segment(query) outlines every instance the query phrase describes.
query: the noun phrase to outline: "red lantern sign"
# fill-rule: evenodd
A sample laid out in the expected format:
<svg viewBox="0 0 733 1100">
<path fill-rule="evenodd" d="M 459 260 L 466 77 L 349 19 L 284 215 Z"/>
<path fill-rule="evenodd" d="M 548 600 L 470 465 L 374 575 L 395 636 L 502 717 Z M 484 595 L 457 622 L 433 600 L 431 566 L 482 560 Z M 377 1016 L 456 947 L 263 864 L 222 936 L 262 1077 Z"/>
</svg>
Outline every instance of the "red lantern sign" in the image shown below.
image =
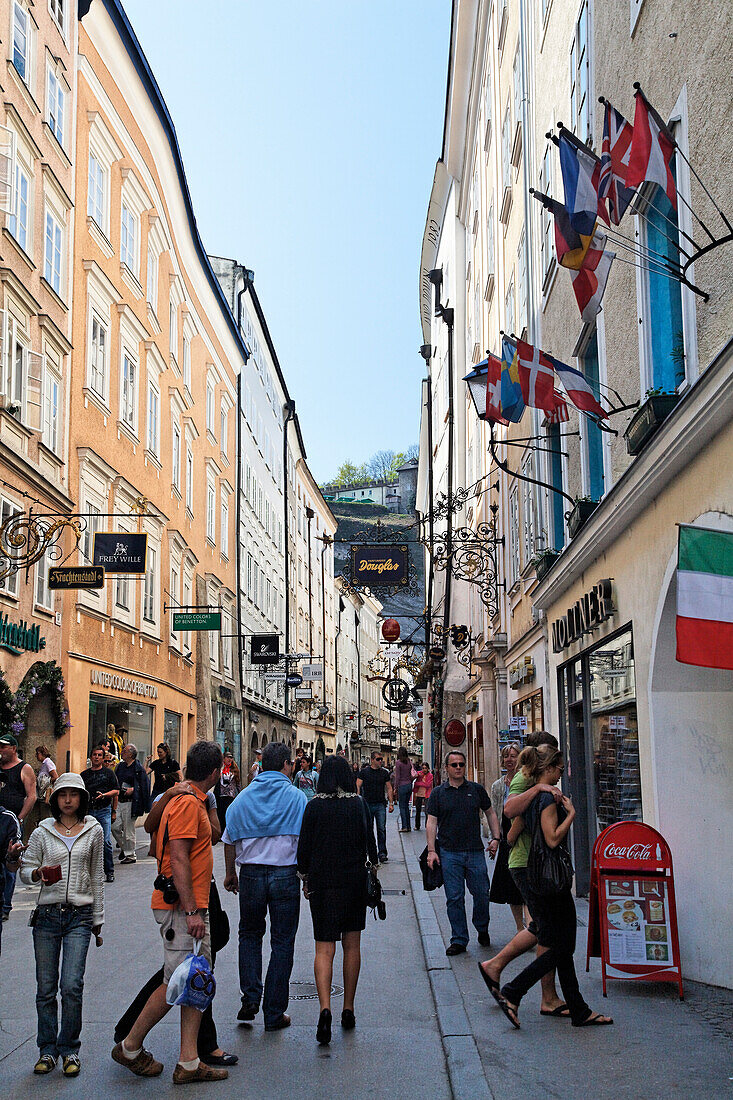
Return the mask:
<svg viewBox="0 0 733 1100">
<path fill-rule="evenodd" d="M 382 623 L 382 635 L 385 640 L 389 642 L 396 642 L 400 637 L 401 627 L 400 629 L 400 624 L 395 618 L 389 618 Z"/>
<path fill-rule="evenodd" d="M 456 748 L 464 743 L 466 736 L 465 724 L 458 719 L 452 719 L 446 723 L 444 730 L 444 736 L 446 741 L 452 748 Z"/>
</svg>

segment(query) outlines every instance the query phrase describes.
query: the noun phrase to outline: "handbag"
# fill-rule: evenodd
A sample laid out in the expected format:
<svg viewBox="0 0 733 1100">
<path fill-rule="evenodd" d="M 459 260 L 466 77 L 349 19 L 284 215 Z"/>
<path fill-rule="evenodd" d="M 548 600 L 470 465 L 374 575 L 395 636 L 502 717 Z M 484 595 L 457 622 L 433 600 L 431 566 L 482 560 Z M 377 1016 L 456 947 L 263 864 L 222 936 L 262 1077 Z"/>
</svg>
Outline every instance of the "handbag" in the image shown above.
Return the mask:
<svg viewBox="0 0 733 1100">
<path fill-rule="evenodd" d="M 574 869 L 569 852 L 561 844 L 552 849 L 547 845 L 541 825 L 541 814 L 535 809 L 530 851 L 527 864 L 528 884 L 531 891 L 541 897 L 556 896 L 571 888 L 574 875 Z"/>
<path fill-rule="evenodd" d="M 442 887 L 444 883 L 442 868 L 440 862 L 431 869 L 428 864 L 428 850 L 427 845 L 419 857 L 419 864 L 422 876 L 424 890 L 428 892 Z M 436 840 L 436 851 L 439 855 L 439 847 Z"/>
<path fill-rule="evenodd" d="M 367 854 L 365 862 L 365 896 L 366 904 L 369 908 L 378 910 L 380 919 L 386 919 L 382 914 L 385 908 L 382 899 L 382 888 L 377 874 L 377 870 L 371 862 L 368 855 L 368 847 L 369 825 L 364 801 L 360 798 L 363 822 L 365 829 L 365 839 L 367 850 Z"/>
</svg>

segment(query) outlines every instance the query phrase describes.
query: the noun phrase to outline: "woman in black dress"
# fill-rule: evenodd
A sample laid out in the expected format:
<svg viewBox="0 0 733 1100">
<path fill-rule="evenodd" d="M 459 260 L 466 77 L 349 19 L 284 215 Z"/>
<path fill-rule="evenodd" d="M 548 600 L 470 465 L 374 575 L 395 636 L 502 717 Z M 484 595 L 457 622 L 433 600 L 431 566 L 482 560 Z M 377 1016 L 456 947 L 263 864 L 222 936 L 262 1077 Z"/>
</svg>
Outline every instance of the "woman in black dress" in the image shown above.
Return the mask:
<svg viewBox="0 0 733 1100">
<path fill-rule="evenodd" d="M 495 904 L 509 904 L 519 933 L 524 927 L 522 898 L 509 870 L 508 861 L 510 848 L 507 838 L 512 824 L 502 810 L 509 795 L 509 787 L 517 771 L 520 747 L 517 742 L 511 742 L 502 748 L 500 758 L 501 766 L 506 772 L 492 784 L 490 794 L 492 805 L 501 824 L 501 837 L 491 882 L 490 901 Z"/>
<path fill-rule="evenodd" d="M 155 777 L 151 793 L 151 801 L 155 800 L 158 796 L 164 793 L 182 780 L 182 776 L 179 762 L 172 758 L 170 747 L 167 743 L 160 743 L 157 747 L 157 760 L 153 761 L 151 755 L 146 762 L 146 770 Z"/>
<path fill-rule="evenodd" d="M 304 894 L 310 903 L 315 943 L 314 971 L 321 1009 L 316 1036 L 319 1044 L 328 1044 L 331 1038 L 330 998 L 336 942 L 342 940 L 344 997 L 341 1024 L 346 1031 L 355 1027 L 354 1000 L 361 962 L 360 938 L 366 922 L 366 859 L 376 864 L 377 854 L 372 830 L 368 827 L 365 804 L 356 793 L 355 777 L 347 761 L 340 756 L 329 756 L 323 763 L 316 795 L 306 806 L 299 840 L 297 856 L 298 873 L 303 881 Z"/>
</svg>

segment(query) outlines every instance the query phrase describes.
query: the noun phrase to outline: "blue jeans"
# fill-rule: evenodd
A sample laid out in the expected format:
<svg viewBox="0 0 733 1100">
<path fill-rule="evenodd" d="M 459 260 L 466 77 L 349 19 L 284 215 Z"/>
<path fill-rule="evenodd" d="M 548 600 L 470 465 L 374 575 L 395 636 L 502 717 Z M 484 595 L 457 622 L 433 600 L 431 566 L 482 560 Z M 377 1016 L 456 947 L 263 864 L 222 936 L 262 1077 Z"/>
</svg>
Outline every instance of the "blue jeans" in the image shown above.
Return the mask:
<svg viewBox="0 0 733 1100">
<path fill-rule="evenodd" d="M 399 785 L 398 792 L 398 798 L 401 821 L 401 827 L 406 830 L 411 830 L 410 809 L 409 803 L 412 791 L 412 783 Z"/>
<path fill-rule="evenodd" d="M 13 872 L 5 868 L 5 878 L 3 890 L 2 905 L 2 909 L 4 913 L 9 913 L 12 909 L 12 900 L 16 882 L 16 878 L 17 872 Z"/>
<path fill-rule="evenodd" d="M 92 930 L 92 907 L 41 905 L 33 931 L 37 986 L 36 1003 L 38 1022 L 37 1044 L 41 1055 L 48 1054 L 54 1058 L 79 1052 L 82 1021 L 82 1002 L 85 966 Z M 60 981 L 61 1003 L 61 1028 L 58 1032 L 57 992 L 59 987 L 59 963 L 62 955 Z"/>
<path fill-rule="evenodd" d="M 100 808 L 90 810 L 90 814 L 99 822 L 103 829 L 104 835 L 104 869 L 105 875 L 114 874 L 113 850 L 111 830 L 111 806 L 107 805 Z"/>
<path fill-rule="evenodd" d="M 239 873 L 239 895 L 240 911 L 239 934 L 239 969 L 240 991 L 243 999 L 258 1007 L 262 998 L 265 1027 L 275 1024 L 287 1009 L 289 997 L 289 982 L 293 965 L 295 941 L 300 912 L 300 891 L 295 866 L 282 867 L 256 864 L 242 864 Z M 269 910 L 271 954 L 265 981 L 263 999 L 262 968 L 262 943 L 266 928 L 266 917 Z"/>
<path fill-rule="evenodd" d="M 365 801 L 366 807 L 370 817 L 370 822 L 376 822 L 377 851 L 379 860 L 387 856 L 386 833 L 386 807 L 384 803 L 371 804 Z"/>
<path fill-rule="evenodd" d="M 477 851 L 447 851 L 440 849 L 440 860 L 443 874 L 448 918 L 451 925 L 451 943 L 466 946 L 469 939 L 465 906 L 465 888 L 467 887 L 473 899 L 473 910 L 472 923 L 478 932 L 487 932 L 489 923 L 489 898 L 490 884 L 483 850 Z"/>
</svg>

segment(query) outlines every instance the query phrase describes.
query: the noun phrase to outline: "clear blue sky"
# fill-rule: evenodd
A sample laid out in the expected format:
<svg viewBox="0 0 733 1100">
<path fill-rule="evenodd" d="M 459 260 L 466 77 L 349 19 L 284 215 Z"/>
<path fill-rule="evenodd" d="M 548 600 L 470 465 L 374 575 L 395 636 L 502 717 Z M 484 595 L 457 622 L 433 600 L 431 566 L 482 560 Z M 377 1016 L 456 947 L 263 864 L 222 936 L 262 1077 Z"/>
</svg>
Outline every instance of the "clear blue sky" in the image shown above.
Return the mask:
<svg viewBox="0 0 733 1100">
<path fill-rule="evenodd" d="M 209 253 L 233 257 L 255 271 L 255 283 L 302 426 L 310 467 L 318 481 L 329 477 L 344 458 L 359 463 L 381 448 L 400 450 L 417 441 L 421 369 L 418 282 L 420 249 L 433 173 L 441 148 L 450 24 L 450 0 L 210 0 L 206 5 L 190 0 L 122 0 L 154 72 L 176 126 L 202 240 Z"/>
</svg>

